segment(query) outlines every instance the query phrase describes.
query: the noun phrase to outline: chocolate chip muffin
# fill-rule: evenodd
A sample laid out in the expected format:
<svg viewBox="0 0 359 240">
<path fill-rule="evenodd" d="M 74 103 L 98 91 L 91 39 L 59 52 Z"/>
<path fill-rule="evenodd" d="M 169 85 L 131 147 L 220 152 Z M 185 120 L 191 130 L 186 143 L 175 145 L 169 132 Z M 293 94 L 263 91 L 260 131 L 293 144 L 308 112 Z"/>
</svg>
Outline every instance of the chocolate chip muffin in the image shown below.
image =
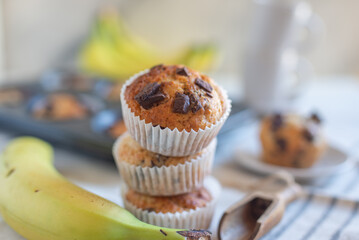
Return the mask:
<svg viewBox="0 0 359 240">
<path fill-rule="evenodd" d="M 156 196 L 166 196 L 182 194 L 193 191 L 203 186 L 204 178 L 210 174 L 215 152 L 216 143 L 216 139 L 207 147 L 200 152 L 186 157 L 170 157 L 161 155 L 157 153 L 151 152 L 143 148 L 127 133 L 117 140 L 114 146 L 113 152 L 120 174 L 127 185 L 132 189 L 141 193 Z"/>
<path fill-rule="evenodd" d="M 204 150 L 200 152 L 190 156 L 180 157 L 173 157 L 165 156 L 155 153 L 148 151 L 140 146 L 129 134 L 125 134 L 125 135 L 120 142 L 117 149 L 117 153 L 120 159 L 125 162 L 132 165 L 144 167 L 160 167 L 164 166 L 168 167 L 171 166 L 175 166 L 179 164 L 183 164 L 191 161 L 201 155 Z"/>
<path fill-rule="evenodd" d="M 70 94 L 64 93 L 54 93 L 46 97 L 44 104 L 40 102 L 40 105 L 34 106 L 33 113 L 34 117 L 43 119 L 56 120 L 60 120 L 79 119 L 84 118 L 90 114 L 90 110 L 81 102 L 74 96 Z"/>
<path fill-rule="evenodd" d="M 188 156 L 196 153 L 208 145 L 217 134 L 228 116 L 230 111 L 231 105 L 225 92 L 218 86 L 207 76 L 181 65 L 174 65 L 168 66 L 162 65 L 158 65 L 133 77 L 127 81 L 122 90 L 121 95 L 122 111 L 127 128 L 130 133 L 141 146 L 147 150 L 169 156 Z"/>
<path fill-rule="evenodd" d="M 204 186 L 191 192 L 175 196 L 162 197 L 154 196 L 150 196 L 138 193 L 136 191 L 129 189 L 125 186 L 121 189 L 122 195 L 124 202 L 125 208 L 135 215 L 139 219 L 142 221 L 159 226 L 171 228 L 185 228 L 206 229 L 209 227 L 214 211 L 216 202 L 220 194 L 220 186 L 217 180 L 211 177 L 205 179 Z"/>
<path fill-rule="evenodd" d="M 222 94 L 220 90 L 214 82 L 207 76 L 183 66 L 172 65 L 172 66 L 159 65 L 150 69 L 149 72 L 140 76 L 128 86 L 125 92 L 125 98 L 130 108 L 136 116 L 140 116 L 141 119 L 145 119 L 146 123 L 151 123 L 154 125 L 158 125 L 163 128 L 169 128 L 172 130 L 176 128 L 180 131 L 185 130 L 187 131 L 203 129 L 210 126 L 218 121 L 224 113 L 226 108 Z"/>
<path fill-rule="evenodd" d="M 0 106 L 16 106 L 23 102 L 25 99 L 24 93 L 21 91 L 15 88 L 10 88 L 6 89 L 6 88 L 4 89 L 0 89 Z"/>
<path fill-rule="evenodd" d="M 264 162 L 281 166 L 297 168 L 309 168 L 315 163 L 322 154 L 326 146 L 321 125 L 321 120 L 317 114 L 312 114 L 310 117 L 306 118 L 293 114 L 289 115 L 275 114 L 275 115 L 267 117 L 263 119 L 261 128 L 260 137 L 263 149 L 263 158 Z"/>
</svg>

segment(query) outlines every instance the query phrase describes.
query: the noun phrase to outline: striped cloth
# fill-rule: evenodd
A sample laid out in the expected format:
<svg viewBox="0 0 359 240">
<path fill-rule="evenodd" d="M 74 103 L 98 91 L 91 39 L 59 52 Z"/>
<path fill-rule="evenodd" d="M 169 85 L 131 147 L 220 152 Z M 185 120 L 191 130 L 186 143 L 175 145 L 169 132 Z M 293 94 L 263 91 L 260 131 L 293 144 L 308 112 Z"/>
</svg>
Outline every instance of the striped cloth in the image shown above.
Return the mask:
<svg viewBox="0 0 359 240">
<path fill-rule="evenodd" d="M 358 166 L 351 171 L 345 174 L 338 176 L 325 185 L 320 187 L 308 186 L 304 186 L 306 193 L 304 197 L 295 201 L 288 206 L 280 223 L 262 239 L 265 240 L 302 240 L 311 239 L 315 240 L 338 239 L 344 240 L 355 239 L 359 239 L 359 181 L 359 168 Z M 225 195 L 219 201 L 219 209 L 212 230 L 215 232 L 221 213 L 227 208 L 235 202 L 239 201 L 243 194 L 239 195 L 234 189 L 242 189 L 248 192 L 252 191 L 260 178 L 247 173 L 234 164 L 227 164 L 215 170 L 215 175 L 222 183 L 225 186 L 224 191 Z"/>
<path fill-rule="evenodd" d="M 280 224 L 275 227 L 273 230 L 261 239 L 266 240 L 289 240 L 311 240 L 326 239 L 330 240 L 349 239 L 359 239 L 359 216 L 358 212 L 359 206 L 359 202 L 325 196 L 317 195 L 313 193 L 309 193 L 303 198 L 291 204 L 288 208 Z"/>
</svg>

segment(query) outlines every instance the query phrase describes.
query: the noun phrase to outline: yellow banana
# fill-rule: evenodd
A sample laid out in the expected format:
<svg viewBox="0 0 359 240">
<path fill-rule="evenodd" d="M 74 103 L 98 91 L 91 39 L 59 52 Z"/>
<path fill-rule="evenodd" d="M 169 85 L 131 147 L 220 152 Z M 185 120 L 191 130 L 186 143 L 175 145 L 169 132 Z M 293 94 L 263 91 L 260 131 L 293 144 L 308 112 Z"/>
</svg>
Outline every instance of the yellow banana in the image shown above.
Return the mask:
<svg viewBox="0 0 359 240">
<path fill-rule="evenodd" d="M 147 65 L 157 61 L 157 56 L 156 49 L 146 42 L 140 38 L 132 34 L 130 34 L 117 14 L 114 11 L 113 13 L 101 14 L 98 19 L 98 30 L 96 36 L 108 41 L 112 43 L 114 50 L 120 53 L 128 58 L 128 59 L 135 60 L 137 64 L 142 64 Z"/>
<path fill-rule="evenodd" d="M 168 240 L 191 239 L 210 239 L 210 234 L 206 231 L 199 231 L 168 229 L 154 226 L 141 222 L 124 209 L 111 202 L 78 187 L 69 182 L 53 168 L 53 151 L 50 145 L 43 141 L 32 137 L 22 137 L 11 142 L 0 157 L 0 212 L 5 221 L 15 230 L 24 237 L 29 240 L 146 240 L 164 239 Z"/>
<path fill-rule="evenodd" d="M 93 72 L 105 76 L 113 78 L 118 78 L 125 79 L 132 75 L 134 72 L 138 72 L 144 69 L 139 65 L 137 65 L 120 55 L 109 46 L 108 45 L 97 40 L 93 40 L 87 45 L 86 45 L 83 53 L 81 57 L 81 64 L 84 69 L 90 72 Z"/>
<path fill-rule="evenodd" d="M 215 46 L 210 44 L 206 44 L 208 45 L 196 45 L 192 46 L 186 51 L 184 51 L 184 54 L 178 58 L 175 62 L 175 63 L 179 64 L 183 64 L 195 69 L 202 71 L 208 71 L 214 66 L 215 62 L 214 60 L 217 59 L 217 50 Z"/>
<path fill-rule="evenodd" d="M 94 25 L 90 38 L 80 53 L 80 64 L 85 70 L 115 79 L 123 80 L 140 71 L 160 63 L 169 64 L 183 64 L 200 71 L 205 71 L 210 70 L 213 66 L 217 56 L 217 50 L 211 45 L 200 45 L 188 48 L 185 52 L 176 55 L 172 54 L 163 54 L 157 49 L 146 42 L 142 39 L 134 35 L 127 30 L 116 12 L 106 12 L 99 15 Z"/>
</svg>

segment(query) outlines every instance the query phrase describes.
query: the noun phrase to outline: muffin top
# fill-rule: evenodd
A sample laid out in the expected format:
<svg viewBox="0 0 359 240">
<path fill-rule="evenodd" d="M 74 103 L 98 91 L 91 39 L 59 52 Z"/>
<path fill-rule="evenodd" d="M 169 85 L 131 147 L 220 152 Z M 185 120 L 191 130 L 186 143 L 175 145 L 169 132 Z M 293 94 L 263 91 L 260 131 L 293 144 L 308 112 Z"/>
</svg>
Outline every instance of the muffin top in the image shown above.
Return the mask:
<svg viewBox="0 0 359 240">
<path fill-rule="evenodd" d="M 146 123 L 150 123 L 154 126 L 166 127 L 172 130 L 176 128 L 180 131 L 184 130 L 188 131 L 195 130 L 204 129 L 214 124 L 221 118 L 225 111 L 224 98 L 218 86 L 207 76 L 184 66 L 178 65 L 164 66 L 166 65 L 158 65 L 153 67 L 146 73 L 140 76 L 131 83 L 125 90 L 124 97 L 131 111 L 142 120 L 144 119 Z"/>
<path fill-rule="evenodd" d="M 321 145 L 324 141 L 323 133 L 321 125 L 321 119 L 317 114 L 313 113 L 308 117 L 303 117 L 298 115 L 292 114 L 284 115 L 280 114 L 276 114 L 265 118 L 262 123 L 262 129 L 261 134 L 274 140 L 280 149 L 284 151 L 290 148 L 294 148 L 320 144 Z"/>
<path fill-rule="evenodd" d="M 126 132 L 118 146 L 117 153 L 121 160 L 133 165 L 144 167 L 152 167 L 171 166 L 171 165 L 175 166 L 179 164 L 183 164 L 188 161 L 190 161 L 196 157 L 202 154 L 205 149 L 198 153 L 194 155 L 185 157 L 170 157 L 161 155 L 147 150 L 143 148 Z"/>
<path fill-rule="evenodd" d="M 50 119 L 54 120 L 58 120 L 79 119 L 84 118 L 90 114 L 90 112 L 88 108 L 74 96 L 66 93 L 55 93 L 48 96 L 47 97 L 44 105 L 34 107 L 34 111 L 33 113 L 36 118 Z"/>
<path fill-rule="evenodd" d="M 151 212 L 162 213 L 171 213 L 187 211 L 198 208 L 205 207 L 212 199 L 212 197 L 208 191 L 204 188 L 200 188 L 200 189 L 194 192 L 189 193 L 175 196 L 167 197 L 155 197 L 141 194 L 131 190 L 128 191 L 125 196 L 128 201 L 138 208 Z"/>
</svg>

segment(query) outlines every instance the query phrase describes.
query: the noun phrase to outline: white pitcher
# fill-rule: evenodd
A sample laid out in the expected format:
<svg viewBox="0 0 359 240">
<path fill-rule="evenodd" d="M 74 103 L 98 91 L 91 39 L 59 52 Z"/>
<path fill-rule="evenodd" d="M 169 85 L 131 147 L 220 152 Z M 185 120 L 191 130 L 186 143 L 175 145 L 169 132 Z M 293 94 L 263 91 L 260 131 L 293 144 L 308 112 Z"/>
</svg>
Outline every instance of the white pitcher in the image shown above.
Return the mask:
<svg viewBox="0 0 359 240">
<path fill-rule="evenodd" d="M 304 82 L 310 79 L 312 74 L 312 66 L 308 61 L 298 54 L 312 49 L 324 33 L 324 25 L 320 18 L 313 12 L 309 4 L 306 2 L 294 0 L 254 0 L 254 13 L 245 56 L 244 65 L 244 88 L 245 100 L 248 105 L 260 113 L 266 114 L 276 111 L 283 111 L 290 108 L 292 101 L 303 88 Z"/>
</svg>

